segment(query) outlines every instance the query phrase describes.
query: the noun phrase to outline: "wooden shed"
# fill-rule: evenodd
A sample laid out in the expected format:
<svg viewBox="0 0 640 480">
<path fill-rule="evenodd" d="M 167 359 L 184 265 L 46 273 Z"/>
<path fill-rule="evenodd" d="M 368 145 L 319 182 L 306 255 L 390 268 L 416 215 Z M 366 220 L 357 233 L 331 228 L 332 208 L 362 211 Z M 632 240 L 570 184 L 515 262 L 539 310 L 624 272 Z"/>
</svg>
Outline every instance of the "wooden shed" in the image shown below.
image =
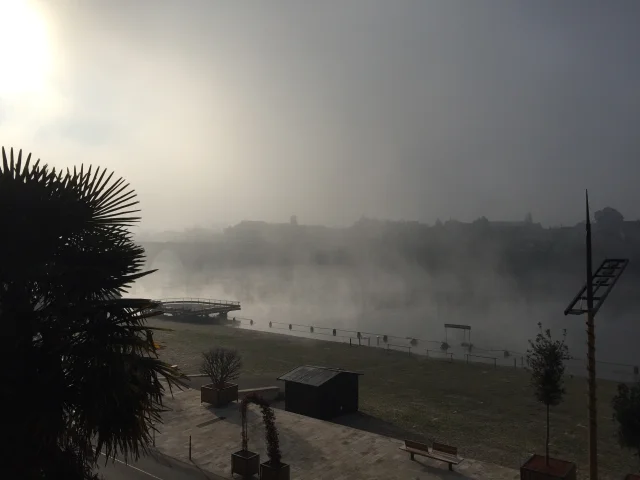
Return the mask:
<svg viewBox="0 0 640 480">
<path fill-rule="evenodd" d="M 328 420 L 342 414 L 358 412 L 358 379 L 363 374 L 335 368 L 312 366 L 300 366 L 278 378 L 285 383 L 285 407 L 286 411 L 324 420 Z"/>
</svg>

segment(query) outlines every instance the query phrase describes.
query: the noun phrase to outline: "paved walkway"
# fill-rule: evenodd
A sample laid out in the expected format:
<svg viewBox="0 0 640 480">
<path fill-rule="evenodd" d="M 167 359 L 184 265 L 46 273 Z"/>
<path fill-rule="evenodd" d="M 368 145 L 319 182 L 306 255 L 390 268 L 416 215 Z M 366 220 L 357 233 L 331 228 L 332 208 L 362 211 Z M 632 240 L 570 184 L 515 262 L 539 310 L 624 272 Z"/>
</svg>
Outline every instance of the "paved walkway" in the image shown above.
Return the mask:
<svg viewBox="0 0 640 480">
<path fill-rule="evenodd" d="M 515 480 L 519 478 L 519 471 L 483 462 L 467 459 L 455 468 L 456 472 L 449 472 L 447 465 L 425 458 L 411 462 L 408 454 L 398 449 L 403 442 L 379 435 L 282 411 L 276 409 L 276 423 L 279 429 L 283 461 L 290 464 L 292 480 L 396 479 L 401 480 L 471 479 L 478 480 Z M 174 398 L 166 397 L 166 404 L 171 410 L 163 415 L 165 424 L 159 427 L 160 434 L 156 434 L 156 446 L 161 452 L 188 462 L 190 435 L 192 439 L 192 462 L 203 469 L 230 478 L 230 455 L 240 449 L 241 436 L 239 405 L 234 403 L 223 409 L 216 409 L 200 404 L 200 391 L 189 389 L 175 394 Z M 262 462 L 267 460 L 261 416 L 258 409 L 252 406 L 249 417 L 249 449 L 260 454 Z"/>
<path fill-rule="evenodd" d="M 115 460 L 109 459 L 105 465 L 104 455 L 93 472 L 100 474 L 104 480 L 204 480 L 226 480 L 226 477 L 221 476 L 206 472 L 196 466 L 179 461 L 165 455 L 161 455 L 152 451 L 146 456 L 142 456 L 137 460 L 129 459 L 126 463 L 122 460 L 118 459 Z"/>
</svg>

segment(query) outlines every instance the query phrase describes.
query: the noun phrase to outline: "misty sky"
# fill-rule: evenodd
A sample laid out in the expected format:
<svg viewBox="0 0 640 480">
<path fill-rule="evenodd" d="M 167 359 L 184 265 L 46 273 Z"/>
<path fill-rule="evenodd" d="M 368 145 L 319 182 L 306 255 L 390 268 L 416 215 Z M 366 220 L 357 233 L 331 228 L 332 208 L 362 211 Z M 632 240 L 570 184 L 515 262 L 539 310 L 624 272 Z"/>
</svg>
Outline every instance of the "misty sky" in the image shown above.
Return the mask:
<svg viewBox="0 0 640 480">
<path fill-rule="evenodd" d="M 256 1 L 176 0 L 0 0 L 0 144 L 26 149 L 52 165 L 67 166 L 89 163 L 106 167 L 129 180 L 141 198 L 145 228 L 166 229 L 234 223 L 245 218 L 286 222 L 295 213 L 301 223 L 349 224 L 363 216 L 432 221 L 453 218 L 466 221 L 485 215 L 492 219 L 523 219 L 527 211 L 544 224 L 576 223 L 582 216 L 583 189 L 589 187 L 594 209 L 614 205 L 630 220 L 640 216 L 640 1 L 394 0 Z"/>
</svg>

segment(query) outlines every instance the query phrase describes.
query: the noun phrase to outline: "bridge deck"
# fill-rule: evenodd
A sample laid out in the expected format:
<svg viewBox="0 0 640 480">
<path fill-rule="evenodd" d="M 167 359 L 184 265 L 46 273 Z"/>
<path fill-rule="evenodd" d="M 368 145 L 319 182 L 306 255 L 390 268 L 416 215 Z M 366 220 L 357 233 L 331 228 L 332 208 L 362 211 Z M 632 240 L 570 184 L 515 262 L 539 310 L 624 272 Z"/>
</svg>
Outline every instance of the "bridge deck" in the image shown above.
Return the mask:
<svg viewBox="0 0 640 480">
<path fill-rule="evenodd" d="M 241 309 L 240 302 L 238 301 L 219 300 L 199 298 L 171 298 L 158 300 L 160 311 L 174 315 L 191 315 L 206 316 L 213 313 L 227 313 L 233 311 L 237 311 Z"/>
</svg>

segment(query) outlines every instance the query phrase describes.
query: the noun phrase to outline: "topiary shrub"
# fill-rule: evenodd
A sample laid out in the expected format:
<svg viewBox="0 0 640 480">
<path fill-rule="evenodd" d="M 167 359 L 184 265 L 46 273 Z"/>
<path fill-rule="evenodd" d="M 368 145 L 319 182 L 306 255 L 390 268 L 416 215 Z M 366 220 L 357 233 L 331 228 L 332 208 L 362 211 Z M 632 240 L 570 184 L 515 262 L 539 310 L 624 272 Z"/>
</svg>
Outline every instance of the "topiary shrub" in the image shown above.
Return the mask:
<svg viewBox="0 0 640 480">
<path fill-rule="evenodd" d="M 248 451 L 248 438 L 247 415 L 248 405 L 253 403 L 261 408 L 265 430 L 265 438 L 267 445 L 267 454 L 269 458 L 269 462 L 272 466 L 276 467 L 280 465 L 282 456 L 280 451 L 278 430 L 275 424 L 275 414 L 269 403 L 259 395 L 253 393 L 244 397 L 240 405 L 242 421 L 241 420 L 242 434 L 242 451 Z"/>
</svg>

